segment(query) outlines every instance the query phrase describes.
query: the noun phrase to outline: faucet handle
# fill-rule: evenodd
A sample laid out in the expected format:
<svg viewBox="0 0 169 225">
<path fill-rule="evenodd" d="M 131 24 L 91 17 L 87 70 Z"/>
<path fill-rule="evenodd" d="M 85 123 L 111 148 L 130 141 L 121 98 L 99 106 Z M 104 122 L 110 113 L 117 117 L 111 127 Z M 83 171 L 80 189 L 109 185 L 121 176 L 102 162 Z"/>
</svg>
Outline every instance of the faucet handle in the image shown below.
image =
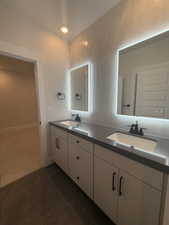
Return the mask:
<svg viewBox="0 0 169 225">
<path fill-rule="evenodd" d="M 147 130 L 147 128 L 140 128 L 139 133 L 139 135 L 144 136 L 144 130 Z"/>
<path fill-rule="evenodd" d="M 74 120 L 77 115 L 78 114 L 73 114 L 71 115 L 73 120 Z"/>
<path fill-rule="evenodd" d="M 132 124 L 131 123 L 129 132 L 131 133 L 135 133 L 135 130 L 136 124 Z"/>
<path fill-rule="evenodd" d="M 81 122 L 81 119 L 79 114 L 72 114 L 73 118 L 74 121 Z"/>
</svg>

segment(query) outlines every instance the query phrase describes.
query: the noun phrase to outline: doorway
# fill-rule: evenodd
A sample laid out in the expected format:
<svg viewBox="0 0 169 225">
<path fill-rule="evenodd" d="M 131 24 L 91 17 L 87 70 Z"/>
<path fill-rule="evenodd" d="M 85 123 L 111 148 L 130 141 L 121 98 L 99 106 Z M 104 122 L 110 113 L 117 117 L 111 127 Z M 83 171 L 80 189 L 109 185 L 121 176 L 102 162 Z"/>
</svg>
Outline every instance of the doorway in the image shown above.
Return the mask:
<svg viewBox="0 0 169 225">
<path fill-rule="evenodd" d="M 38 103 L 36 88 L 35 69 L 35 63 L 22 60 L 16 58 L 3 55 L 0 55 L 0 188 L 38 169 L 42 166 L 40 146 L 39 120 Z"/>
</svg>

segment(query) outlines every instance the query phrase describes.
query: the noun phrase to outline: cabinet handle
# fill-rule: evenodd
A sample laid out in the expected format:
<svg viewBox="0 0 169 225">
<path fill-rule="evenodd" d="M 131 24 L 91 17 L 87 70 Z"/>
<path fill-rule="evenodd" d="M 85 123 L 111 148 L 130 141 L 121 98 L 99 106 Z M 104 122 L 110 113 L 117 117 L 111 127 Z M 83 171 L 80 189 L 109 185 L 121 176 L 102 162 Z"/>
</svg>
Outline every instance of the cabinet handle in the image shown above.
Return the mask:
<svg viewBox="0 0 169 225">
<path fill-rule="evenodd" d="M 75 142 L 78 144 L 81 142 L 78 140 Z"/>
<path fill-rule="evenodd" d="M 112 190 L 115 191 L 116 189 L 115 182 L 116 172 L 113 172 L 112 179 Z"/>
<path fill-rule="evenodd" d="M 127 105 L 122 105 L 122 107 L 128 107 L 128 108 L 132 105 L 128 104 L 125 104 Z"/>
<path fill-rule="evenodd" d="M 57 137 L 55 140 L 55 147 L 58 149 L 60 149 L 59 143 L 59 139 Z"/>
<path fill-rule="evenodd" d="M 81 158 L 78 156 L 75 158 L 78 160 Z"/>
<path fill-rule="evenodd" d="M 123 176 L 120 177 L 119 186 L 119 196 L 122 196 L 122 186 Z"/>
</svg>

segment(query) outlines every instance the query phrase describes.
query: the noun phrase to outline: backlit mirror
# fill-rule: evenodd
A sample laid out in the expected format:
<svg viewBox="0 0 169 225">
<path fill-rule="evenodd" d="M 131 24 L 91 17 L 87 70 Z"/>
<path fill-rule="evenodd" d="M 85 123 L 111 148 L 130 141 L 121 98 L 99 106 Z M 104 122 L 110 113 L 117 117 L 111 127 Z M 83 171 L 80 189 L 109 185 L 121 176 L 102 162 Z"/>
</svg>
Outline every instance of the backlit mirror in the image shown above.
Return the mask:
<svg viewBox="0 0 169 225">
<path fill-rule="evenodd" d="M 89 110 L 89 93 L 90 69 L 90 64 L 86 64 L 72 69 L 70 71 L 70 100 L 71 110 L 88 112 Z"/>
<path fill-rule="evenodd" d="M 118 93 L 117 112 L 118 114 L 136 116 L 148 117 L 152 117 L 164 119 L 169 119 L 169 32 L 166 32 L 157 36 L 121 50 L 119 50 L 118 79 Z"/>
</svg>

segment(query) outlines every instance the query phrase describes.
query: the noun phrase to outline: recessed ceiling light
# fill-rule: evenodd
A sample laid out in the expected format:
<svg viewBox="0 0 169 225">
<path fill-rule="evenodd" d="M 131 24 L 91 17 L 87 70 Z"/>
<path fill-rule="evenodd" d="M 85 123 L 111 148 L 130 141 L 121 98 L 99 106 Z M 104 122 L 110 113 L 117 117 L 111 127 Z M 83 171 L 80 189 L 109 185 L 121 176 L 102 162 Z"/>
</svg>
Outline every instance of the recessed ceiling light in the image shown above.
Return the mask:
<svg viewBox="0 0 169 225">
<path fill-rule="evenodd" d="M 82 44 L 85 48 L 86 47 L 89 45 L 88 41 L 83 41 Z"/>
<path fill-rule="evenodd" d="M 62 26 L 60 29 L 63 34 L 67 34 L 69 31 L 67 27 L 66 26 Z"/>
</svg>

